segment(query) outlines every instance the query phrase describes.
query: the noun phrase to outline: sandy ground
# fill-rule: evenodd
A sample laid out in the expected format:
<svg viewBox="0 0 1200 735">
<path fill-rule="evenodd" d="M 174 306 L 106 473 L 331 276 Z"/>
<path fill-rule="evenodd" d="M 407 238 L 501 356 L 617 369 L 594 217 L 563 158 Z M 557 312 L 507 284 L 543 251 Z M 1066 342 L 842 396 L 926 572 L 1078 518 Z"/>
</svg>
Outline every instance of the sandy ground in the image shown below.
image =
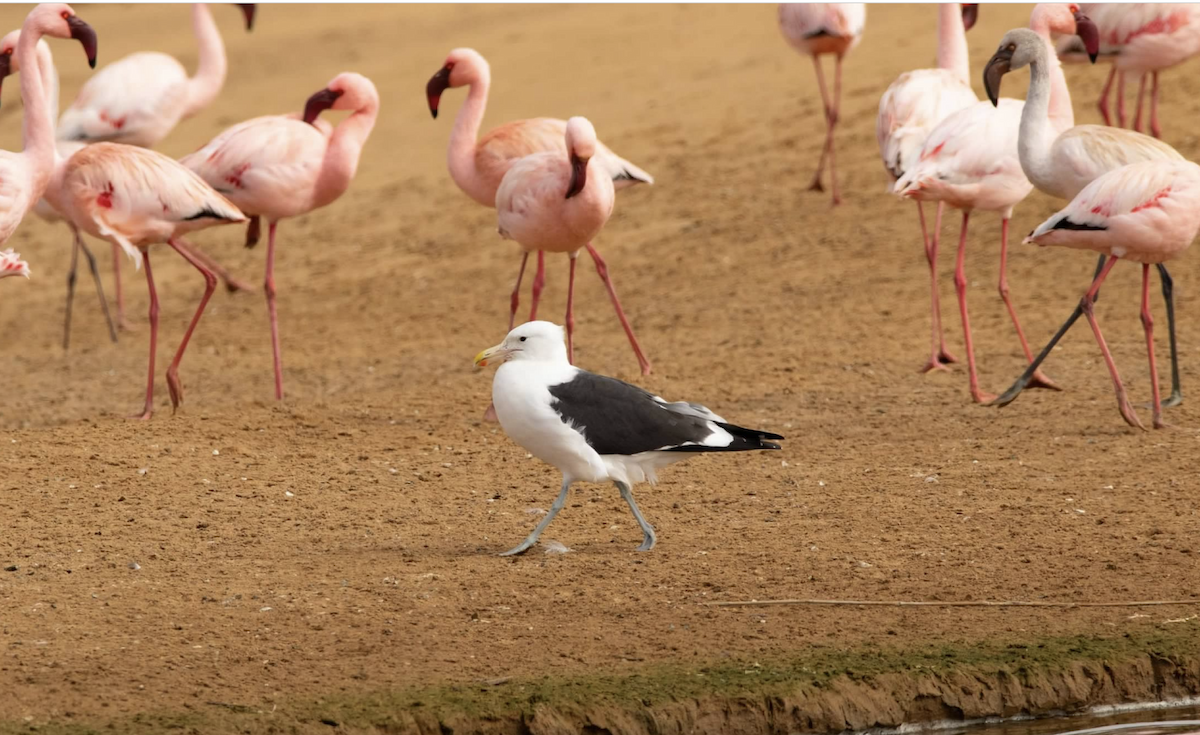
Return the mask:
<svg viewBox="0 0 1200 735">
<path fill-rule="evenodd" d="M 773 6 L 264 6 L 249 36 L 232 8 L 215 8 L 231 57 L 227 87 L 212 108 L 182 124 L 160 149 L 181 156 L 243 117 L 295 110 L 337 72 L 353 68 L 379 84 L 383 110 L 350 193 L 330 208 L 281 225 L 278 281 L 288 399 L 273 402 L 268 326 L 261 293 L 216 295 L 184 361 L 185 407 L 172 417 L 162 375 L 203 288 L 200 277 L 169 251 L 155 257 L 163 305 L 158 410 L 149 424 L 124 419 L 142 403 L 147 338 L 145 286 L 125 267 L 134 331 L 109 344 L 88 281 L 82 281 L 71 353 L 60 346 L 68 240 L 63 231 L 30 219 L 10 242 L 34 265 L 34 279 L 0 283 L 0 518 L 0 719 L 96 716 L 207 706 L 206 702 L 268 703 L 438 681 L 601 670 L 632 671 L 651 662 L 782 656 L 801 648 L 1131 630 L 1191 611 L 1010 611 L 704 608 L 702 601 L 766 598 L 1103 600 L 1188 597 L 1199 587 L 1195 465 L 1200 423 L 1194 258 L 1176 263 L 1185 400 L 1167 431 L 1133 432 L 1120 421 L 1100 355 L 1085 328 L 1072 334 L 1046 367 L 1066 393 L 1030 393 L 1004 411 L 970 404 L 965 373 L 919 375 L 928 340 L 927 276 L 912 206 L 886 195 L 873 132 L 879 94 L 903 70 L 933 63 L 933 8 L 872 6 L 863 43 L 847 63 L 840 149 L 846 204 L 831 212 L 825 196 L 805 191 L 823 135 L 811 66 L 780 39 Z M 670 469 L 638 499 L 661 539 L 653 553 L 637 554 L 638 530 L 612 487 L 582 485 L 546 536 L 574 550 L 565 556 L 496 557 L 524 536 L 556 493 L 559 477 L 481 420 L 492 381 L 470 358 L 503 336 L 518 251 L 495 234 L 494 214 L 462 196 L 445 172 L 444 149 L 463 91 L 446 93 L 441 120 L 430 120 L 422 89 L 451 47 L 470 45 L 490 58 L 495 81 L 485 126 L 529 115 L 588 115 L 607 144 L 656 175 L 657 184 L 620 193 L 616 215 L 598 241 L 655 370 L 642 379 L 591 264 L 579 261 L 578 363 L 787 436 L 784 452 L 699 457 Z M 977 348 L 985 387 L 1000 391 L 1018 374 L 1023 360 L 995 287 L 999 221 L 979 214 L 968 257 Z M 1045 340 L 1088 284 L 1092 257 L 1013 245 L 1012 290 L 1033 342 Z M 140 49 L 166 49 L 195 66 L 187 10 L 178 6 L 81 7 L 101 37 L 101 64 Z M 1135 400 L 1150 396 L 1133 265 L 1117 268 L 1097 310 Z M 1191 158 L 1200 154 L 1191 121 L 1200 107 L 1195 63 L 1164 74 L 1164 137 Z M 1029 6 L 985 7 L 970 39 L 975 76 L 1004 31 L 1027 20 Z M 194 239 L 240 274 L 258 283 L 265 251 L 242 249 L 240 231 L 225 228 Z M 1092 122 L 1105 69 L 1068 68 L 1080 122 Z M 68 96 L 87 74 L 77 46 L 54 43 Z M 1037 193 L 1018 208 L 1012 231 L 1024 234 L 1056 207 Z M 0 145 L 19 145 L 17 84 L 6 85 Z M 566 260 L 552 258 L 544 315 L 562 314 Z M 947 254 L 942 294 L 953 349 L 963 355 Z M 3 29 L 19 25 L 24 7 L 0 7 Z M 1023 94 L 1024 73 L 1005 78 L 1006 94 Z"/>
</svg>

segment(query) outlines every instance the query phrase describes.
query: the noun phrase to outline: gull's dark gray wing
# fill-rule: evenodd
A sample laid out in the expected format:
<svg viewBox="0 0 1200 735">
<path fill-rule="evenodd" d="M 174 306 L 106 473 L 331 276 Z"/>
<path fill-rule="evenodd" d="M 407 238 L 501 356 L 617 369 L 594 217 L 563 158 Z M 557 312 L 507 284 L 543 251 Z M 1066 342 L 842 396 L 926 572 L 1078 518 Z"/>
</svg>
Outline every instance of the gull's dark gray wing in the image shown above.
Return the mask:
<svg viewBox="0 0 1200 735">
<path fill-rule="evenodd" d="M 778 435 L 727 424 L 718 416 L 699 404 L 685 403 L 668 403 L 640 388 L 616 379 L 579 370 L 569 381 L 548 387 L 553 399 L 551 407 L 565 423 L 581 433 L 590 446 L 599 454 L 630 455 L 648 451 L 730 451 L 781 448 L 763 439 L 783 439 Z M 719 447 L 704 444 L 720 433 L 721 428 L 731 436 Z"/>
</svg>

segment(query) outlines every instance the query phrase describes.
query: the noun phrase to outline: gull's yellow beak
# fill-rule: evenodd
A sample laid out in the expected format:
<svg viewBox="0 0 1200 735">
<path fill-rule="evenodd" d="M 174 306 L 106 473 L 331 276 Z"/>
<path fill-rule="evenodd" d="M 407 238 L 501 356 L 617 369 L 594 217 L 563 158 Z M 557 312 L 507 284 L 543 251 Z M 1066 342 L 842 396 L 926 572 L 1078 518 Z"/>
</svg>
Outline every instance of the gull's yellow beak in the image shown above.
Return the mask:
<svg viewBox="0 0 1200 735">
<path fill-rule="evenodd" d="M 494 360 L 498 358 L 502 360 L 512 352 L 504 348 L 503 343 L 484 350 L 477 354 L 474 359 L 474 364 L 478 367 L 486 367 L 489 360 Z"/>
</svg>

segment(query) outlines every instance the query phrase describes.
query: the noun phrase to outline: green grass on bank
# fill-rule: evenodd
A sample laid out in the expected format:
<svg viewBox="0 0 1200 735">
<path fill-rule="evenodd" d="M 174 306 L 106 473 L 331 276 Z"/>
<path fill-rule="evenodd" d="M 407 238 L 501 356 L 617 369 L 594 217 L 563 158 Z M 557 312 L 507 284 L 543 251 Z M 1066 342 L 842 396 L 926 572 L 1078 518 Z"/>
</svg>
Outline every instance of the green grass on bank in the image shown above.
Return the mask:
<svg viewBox="0 0 1200 735">
<path fill-rule="evenodd" d="M 1000 641 L 947 644 L 906 649 L 841 649 L 818 646 L 792 658 L 769 661 L 726 660 L 706 665 L 658 664 L 622 676 L 599 673 L 568 677 L 549 676 L 493 682 L 456 682 L 366 695 L 281 703 L 260 708 L 250 703 L 209 704 L 201 711 L 145 713 L 120 719 L 43 722 L 0 722 L 0 735 L 35 733 L 46 735 L 193 733 L 208 735 L 229 733 L 394 732 L 411 717 L 435 729 L 438 722 L 452 723 L 452 732 L 481 728 L 498 731 L 510 730 L 539 706 L 578 713 L 594 706 L 635 710 L 675 701 L 787 697 L 804 688 L 824 688 L 837 679 L 867 680 L 882 674 L 947 674 L 957 670 L 985 674 L 1003 671 L 1017 678 L 1053 673 L 1082 662 L 1115 664 L 1148 654 L 1176 660 L 1200 654 L 1200 638 L 1193 625 L 1181 625 L 1176 629 L 1112 637 L 1052 638 L 1020 643 Z"/>
</svg>

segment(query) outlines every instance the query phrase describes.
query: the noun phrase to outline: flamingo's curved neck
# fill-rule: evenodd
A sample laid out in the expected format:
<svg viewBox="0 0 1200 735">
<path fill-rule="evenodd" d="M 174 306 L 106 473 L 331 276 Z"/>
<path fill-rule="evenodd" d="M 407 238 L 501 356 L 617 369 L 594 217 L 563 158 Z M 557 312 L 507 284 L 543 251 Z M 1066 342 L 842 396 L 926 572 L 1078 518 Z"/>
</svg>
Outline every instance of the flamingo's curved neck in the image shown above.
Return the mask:
<svg viewBox="0 0 1200 735">
<path fill-rule="evenodd" d="M 37 47 L 40 72 L 45 93 L 52 125 L 54 125 L 58 117 L 60 88 L 59 76 L 48 44 L 38 42 Z"/>
<path fill-rule="evenodd" d="M 494 192 L 490 192 L 477 171 L 475 155 L 477 139 L 486 107 L 490 83 L 490 70 L 485 66 L 470 85 L 466 101 L 456 117 L 449 144 L 447 156 L 448 167 L 452 178 L 461 189 L 475 200 L 487 206 L 495 206 Z M 490 202 L 487 193 L 494 195 Z"/>
<path fill-rule="evenodd" d="M 22 153 L 29 161 L 31 182 L 31 202 L 41 198 L 54 167 L 55 156 L 54 124 L 46 97 L 46 90 L 43 83 L 43 71 L 39 62 L 37 50 L 38 42 L 43 34 L 42 28 L 25 23 L 16 50 L 16 55 L 21 69 L 27 72 L 20 74 L 20 86 L 24 109 L 22 128 L 24 147 Z"/>
<path fill-rule="evenodd" d="M 944 3 L 939 6 L 938 26 L 937 61 L 938 68 L 949 70 L 965 84 L 970 85 L 969 72 L 969 54 L 965 28 L 962 18 L 962 11 L 960 3 Z"/>
<path fill-rule="evenodd" d="M 348 188 L 355 175 L 362 150 L 375 124 L 379 108 L 378 99 L 372 99 L 363 107 L 357 110 L 338 125 L 332 134 L 323 161 L 321 171 L 314 190 L 314 207 L 325 206 L 340 197 Z"/>
<path fill-rule="evenodd" d="M 36 44 L 38 67 L 36 73 L 40 74 L 43 89 L 46 95 L 50 118 L 53 127 L 58 117 L 59 91 L 59 76 L 53 61 L 53 57 L 48 44 L 40 41 Z M 32 69 L 30 73 L 35 73 Z"/>
<path fill-rule="evenodd" d="M 1029 179 L 1036 185 L 1053 180 L 1054 172 L 1049 170 L 1051 149 L 1054 142 L 1061 133 L 1073 126 L 1074 121 L 1069 94 L 1060 64 L 1050 45 L 1047 33 L 1040 45 L 1030 66 L 1031 79 L 1020 123 L 1018 150 L 1022 167 Z"/>
<path fill-rule="evenodd" d="M 223 86 L 227 71 L 225 48 L 219 31 L 207 6 L 202 3 L 192 5 L 192 19 L 193 31 L 197 41 L 199 60 L 196 72 L 189 80 L 184 118 L 190 116 L 209 105 L 216 97 Z"/>
</svg>

